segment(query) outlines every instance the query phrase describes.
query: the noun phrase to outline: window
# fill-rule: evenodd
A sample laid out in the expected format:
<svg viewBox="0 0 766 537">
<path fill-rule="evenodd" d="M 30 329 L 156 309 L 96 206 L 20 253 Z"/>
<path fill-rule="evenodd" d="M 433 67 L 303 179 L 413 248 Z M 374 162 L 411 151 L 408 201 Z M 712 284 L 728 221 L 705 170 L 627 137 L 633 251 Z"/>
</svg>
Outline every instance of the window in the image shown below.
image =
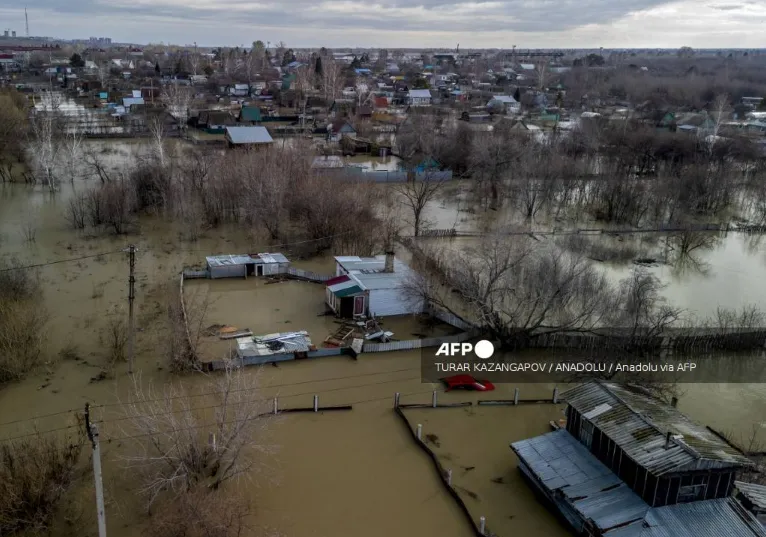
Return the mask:
<svg viewBox="0 0 766 537">
<path fill-rule="evenodd" d="M 593 424 L 583 419 L 580 429 L 580 441 L 586 446 L 590 449 L 592 444 L 594 428 Z"/>
<path fill-rule="evenodd" d="M 690 486 L 682 486 L 679 490 L 677 502 L 682 503 L 696 501 L 702 499 L 704 492 L 705 485 L 692 485 Z"/>
</svg>

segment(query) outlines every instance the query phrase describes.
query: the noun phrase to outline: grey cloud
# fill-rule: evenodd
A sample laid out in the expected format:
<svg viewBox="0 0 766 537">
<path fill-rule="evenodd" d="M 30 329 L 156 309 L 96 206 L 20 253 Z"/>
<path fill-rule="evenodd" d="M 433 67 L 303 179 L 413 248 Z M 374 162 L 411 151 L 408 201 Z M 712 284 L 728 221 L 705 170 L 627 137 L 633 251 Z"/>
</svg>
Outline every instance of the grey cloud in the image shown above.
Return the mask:
<svg viewBox="0 0 766 537">
<path fill-rule="evenodd" d="M 720 4 L 718 5 L 709 5 L 708 7 L 712 9 L 724 11 L 728 11 L 741 9 L 745 6 L 742 4 Z"/>
<path fill-rule="evenodd" d="M 118 18 L 122 26 L 135 28 L 138 33 L 143 23 L 166 17 L 198 23 L 211 23 L 210 33 L 225 33 L 224 24 L 229 23 L 239 26 L 249 24 L 261 29 L 268 27 L 298 29 L 305 27 L 330 31 L 350 30 L 449 32 L 495 32 L 499 31 L 552 32 L 568 30 L 590 24 L 601 24 L 611 22 L 628 14 L 665 4 L 672 0 L 505 0 L 495 7 L 482 8 L 476 15 L 464 15 L 440 21 L 441 16 L 449 16 L 466 3 L 456 0 L 416 0 L 412 3 L 393 0 L 350 0 L 354 4 L 365 8 L 359 12 L 308 11 L 319 2 L 308 0 L 296 0 L 279 2 L 254 10 L 247 10 L 253 3 L 242 0 L 226 1 L 224 7 L 211 0 L 209 7 L 201 8 L 187 5 L 169 6 L 157 1 L 154 5 L 110 5 L 108 1 L 84 0 L 38 0 L 33 8 L 69 15 L 81 15 L 85 18 L 80 25 L 87 24 L 87 16 L 102 15 Z M 394 11 L 381 17 L 374 8 L 377 4 L 388 10 L 421 7 L 426 14 L 422 18 Z"/>
</svg>

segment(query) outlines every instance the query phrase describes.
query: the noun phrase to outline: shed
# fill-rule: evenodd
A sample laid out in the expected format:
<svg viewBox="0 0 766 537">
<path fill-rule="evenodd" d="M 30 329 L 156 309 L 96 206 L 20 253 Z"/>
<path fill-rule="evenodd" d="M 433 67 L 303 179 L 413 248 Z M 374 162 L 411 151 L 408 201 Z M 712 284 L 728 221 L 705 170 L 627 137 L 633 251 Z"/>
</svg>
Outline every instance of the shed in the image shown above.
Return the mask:
<svg viewBox="0 0 766 537">
<path fill-rule="evenodd" d="M 206 258 L 208 274 L 211 279 L 230 278 L 245 278 L 249 276 L 259 276 L 272 275 L 286 272 L 290 261 L 283 255 L 279 253 L 261 253 L 250 255 L 230 255 L 210 256 Z"/>
<path fill-rule="evenodd" d="M 348 275 L 341 275 L 331 279 L 326 282 L 326 303 L 338 316 L 345 318 L 350 318 L 356 315 L 362 315 L 366 313 L 366 306 L 368 302 L 369 291 L 364 288 L 358 280 Z"/>
<path fill-rule="evenodd" d="M 125 97 L 127 98 L 123 98 L 123 105 L 127 108 L 129 108 L 135 105 L 143 105 L 145 100 L 141 97 Z"/>
<path fill-rule="evenodd" d="M 226 126 L 225 131 L 226 139 L 230 146 L 258 146 L 267 145 L 273 143 L 273 139 L 266 128 L 261 126 L 238 126 L 234 127 Z"/>
</svg>

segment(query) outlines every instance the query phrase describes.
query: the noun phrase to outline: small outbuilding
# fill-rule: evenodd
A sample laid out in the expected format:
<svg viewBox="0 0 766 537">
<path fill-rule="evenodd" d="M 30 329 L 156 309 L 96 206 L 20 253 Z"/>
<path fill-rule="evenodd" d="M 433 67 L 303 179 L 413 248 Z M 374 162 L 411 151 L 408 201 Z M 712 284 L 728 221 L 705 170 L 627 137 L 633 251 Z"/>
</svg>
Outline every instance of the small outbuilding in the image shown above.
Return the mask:
<svg viewBox="0 0 766 537">
<path fill-rule="evenodd" d="M 206 258 L 208 275 L 210 279 L 233 278 L 245 278 L 249 276 L 261 276 L 274 275 L 286 272 L 290 261 L 280 253 L 261 253 L 248 255 L 230 255 L 210 256 Z"/>
</svg>

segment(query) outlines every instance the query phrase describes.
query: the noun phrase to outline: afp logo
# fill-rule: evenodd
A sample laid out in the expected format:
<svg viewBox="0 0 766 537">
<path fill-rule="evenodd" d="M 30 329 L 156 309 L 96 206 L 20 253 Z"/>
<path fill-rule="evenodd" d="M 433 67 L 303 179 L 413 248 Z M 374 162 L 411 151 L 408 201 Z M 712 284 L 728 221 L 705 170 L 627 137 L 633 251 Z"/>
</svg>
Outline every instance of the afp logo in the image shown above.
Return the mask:
<svg viewBox="0 0 766 537">
<path fill-rule="evenodd" d="M 493 343 L 487 340 L 481 340 L 474 344 L 466 342 L 462 343 L 442 343 L 436 353 L 436 356 L 453 357 L 464 357 L 469 354 L 474 353 L 479 359 L 488 359 L 493 356 L 495 350 Z"/>
</svg>

